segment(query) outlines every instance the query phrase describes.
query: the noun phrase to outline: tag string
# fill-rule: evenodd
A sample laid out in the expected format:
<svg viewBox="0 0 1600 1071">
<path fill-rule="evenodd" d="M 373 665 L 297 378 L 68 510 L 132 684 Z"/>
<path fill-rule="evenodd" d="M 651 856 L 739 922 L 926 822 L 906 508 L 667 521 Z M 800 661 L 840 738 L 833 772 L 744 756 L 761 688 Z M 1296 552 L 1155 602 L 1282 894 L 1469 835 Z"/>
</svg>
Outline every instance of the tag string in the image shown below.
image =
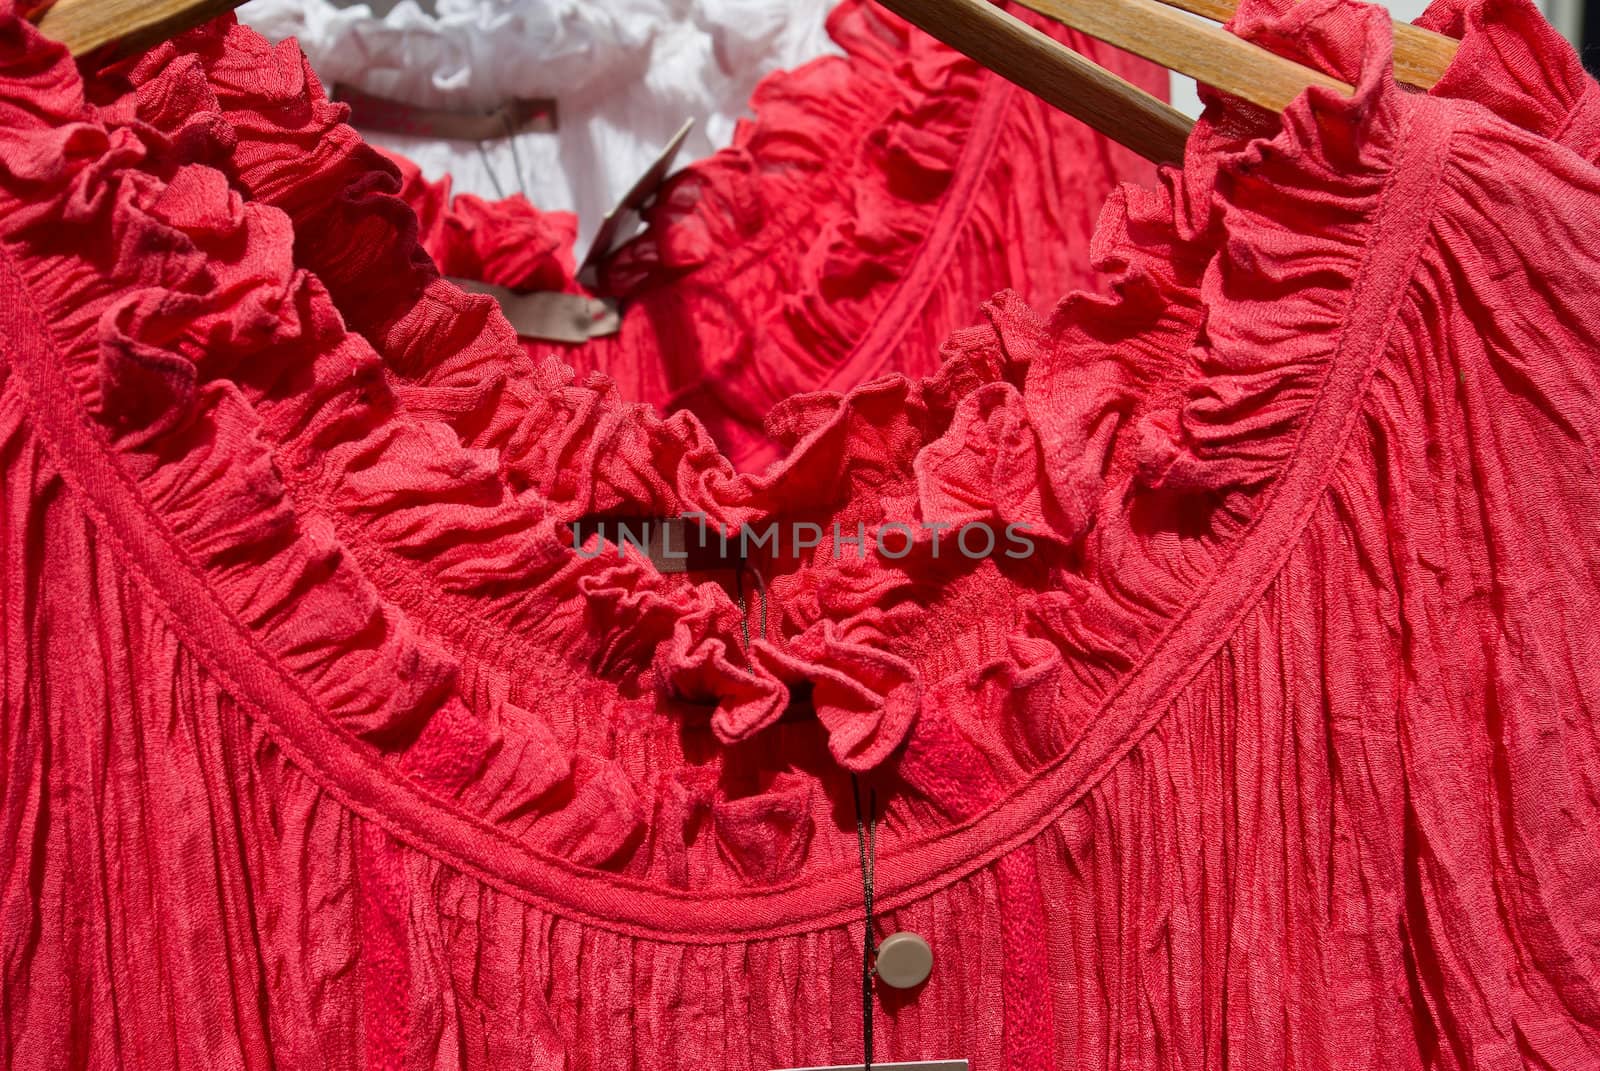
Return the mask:
<svg viewBox="0 0 1600 1071">
<path fill-rule="evenodd" d="M 510 109 L 506 108 L 501 114 L 502 122 L 506 132 L 506 137 L 516 175 L 518 187 L 524 198 L 530 200 L 526 184 L 526 173 L 520 160 L 516 145 L 517 139 L 517 133 L 512 121 Z"/>
<path fill-rule="evenodd" d="M 874 876 L 876 856 L 876 792 L 873 787 L 868 790 L 867 805 L 864 811 L 859 779 L 852 773 L 851 783 L 856 815 L 856 822 L 864 906 L 864 930 L 862 972 L 863 1071 L 871 1071 L 873 1060 L 873 978 L 875 971 Z M 749 607 L 744 592 L 744 569 L 747 564 L 755 576 L 760 602 L 759 634 L 765 639 L 767 628 L 767 592 L 762 572 L 751 563 L 742 562 L 735 575 L 736 602 L 740 613 L 743 644 L 748 653 L 750 642 Z"/>
<path fill-rule="evenodd" d="M 505 132 L 505 137 L 511 156 L 514 172 L 518 187 L 524 198 L 528 197 L 525 175 L 516 146 L 516 132 L 508 109 L 502 109 L 500 116 L 501 124 Z M 490 159 L 485 139 L 481 139 L 476 143 L 479 153 L 498 198 L 504 200 L 506 195 L 499 178 L 497 166 Z"/>
<path fill-rule="evenodd" d="M 479 154 L 498 199 L 505 200 L 505 194 L 498 177 L 495 166 L 488 154 L 485 140 L 480 139 L 477 143 Z"/>
<path fill-rule="evenodd" d="M 862 977 L 862 1018 L 864 1071 L 871 1071 L 873 1059 L 873 982 L 875 949 L 873 905 L 876 846 L 876 789 L 869 789 L 867 809 L 863 815 L 860 781 L 852 773 L 851 781 L 856 813 L 858 842 L 865 914 Z"/>
<path fill-rule="evenodd" d="M 759 632 L 760 638 L 765 639 L 767 634 L 767 591 L 763 575 L 758 567 L 752 562 L 742 559 L 735 573 L 735 591 L 736 603 L 740 613 L 740 622 L 744 649 L 748 656 L 750 644 L 750 633 L 749 610 L 744 591 L 744 572 L 747 567 L 753 574 L 756 581 L 760 603 Z"/>
</svg>

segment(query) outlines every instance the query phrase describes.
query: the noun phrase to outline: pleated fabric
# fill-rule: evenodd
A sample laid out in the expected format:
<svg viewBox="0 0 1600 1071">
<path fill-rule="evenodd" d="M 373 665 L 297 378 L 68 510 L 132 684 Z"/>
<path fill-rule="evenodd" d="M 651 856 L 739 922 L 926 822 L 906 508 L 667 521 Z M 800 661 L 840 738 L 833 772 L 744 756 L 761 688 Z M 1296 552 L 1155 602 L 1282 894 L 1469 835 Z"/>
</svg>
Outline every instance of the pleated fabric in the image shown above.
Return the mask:
<svg viewBox="0 0 1600 1071">
<path fill-rule="evenodd" d="M 1455 65 L 1431 95 L 1393 83 L 1387 13 L 1346 0 L 1246 0 L 1233 29 L 1357 86 L 1353 99 L 1312 89 L 1279 117 L 1214 98 L 1179 170 L 1111 197 L 1092 245 L 1104 292 L 1071 294 L 1047 317 L 1006 293 L 943 343 L 938 371 L 786 399 L 777 462 L 743 473 L 692 415 L 670 417 L 519 343 L 491 304 L 441 280 L 388 173 L 342 133 L 282 142 L 319 166 L 272 169 L 249 117 L 279 111 L 281 130 L 314 129 L 325 103 L 223 22 L 129 65 L 83 72 L 0 7 L 0 641 L 5 648 L 0 752 L 0 1064 L 17 1067 L 776 1068 L 859 1061 L 861 909 L 850 776 L 877 792 L 879 930 L 925 934 L 937 963 L 919 991 L 875 991 L 876 1060 L 967 1057 L 975 1068 L 1584 1068 L 1600 1062 L 1600 741 L 1596 741 L 1600 346 L 1600 89 L 1523 0 L 1444 0 L 1426 18 L 1465 37 Z M 907 555 L 849 555 L 833 535 L 807 553 L 764 558 L 770 614 L 755 620 L 716 579 L 573 547 L 570 522 L 599 513 L 659 517 L 690 511 L 728 526 L 803 518 L 827 530 L 920 525 Z M 1018 560 L 937 553 L 937 531 L 1025 523 L 1036 552 Z M 276 103 L 235 107 L 219 71 L 237 54 Z M 321 165 L 378 175 L 319 190 Z"/>
</svg>

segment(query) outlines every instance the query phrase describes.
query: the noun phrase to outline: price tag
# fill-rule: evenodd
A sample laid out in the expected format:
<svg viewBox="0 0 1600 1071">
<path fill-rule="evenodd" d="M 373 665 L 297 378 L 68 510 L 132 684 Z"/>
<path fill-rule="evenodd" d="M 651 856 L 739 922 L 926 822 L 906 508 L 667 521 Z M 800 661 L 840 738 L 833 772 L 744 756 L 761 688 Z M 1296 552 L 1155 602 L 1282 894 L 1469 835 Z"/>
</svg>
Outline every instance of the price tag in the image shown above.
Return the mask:
<svg viewBox="0 0 1600 1071">
<path fill-rule="evenodd" d="M 447 277 L 464 290 L 493 297 L 520 337 L 576 343 L 580 343 L 592 338 L 616 333 L 620 328 L 620 313 L 614 301 L 587 297 L 583 295 L 557 292 L 514 292 L 504 287 L 456 277 Z"/>
<path fill-rule="evenodd" d="M 336 83 L 330 94 L 334 100 L 347 104 L 351 108 L 350 123 L 359 129 L 429 138 L 480 141 L 502 138 L 524 132 L 556 130 L 557 125 L 556 100 L 545 98 L 514 98 L 488 109 L 453 109 L 422 107 L 361 90 L 345 83 Z"/>
</svg>

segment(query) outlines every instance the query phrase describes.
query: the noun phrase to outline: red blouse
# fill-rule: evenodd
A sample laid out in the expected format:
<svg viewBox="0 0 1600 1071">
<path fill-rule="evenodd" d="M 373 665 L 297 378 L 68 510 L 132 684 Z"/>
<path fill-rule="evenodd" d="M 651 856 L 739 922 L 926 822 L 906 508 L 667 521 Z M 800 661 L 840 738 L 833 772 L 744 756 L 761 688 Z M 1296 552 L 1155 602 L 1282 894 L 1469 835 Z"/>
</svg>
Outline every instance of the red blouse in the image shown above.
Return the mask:
<svg viewBox="0 0 1600 1071">
<path fill-rule="evenodd" d="M 308 84 L 295 54 L 219 28 L 89 79 L 7 10 L 0 17 L 0 298 L 6 337 L 0 395 L 0 641 L 6 645 L 0 798 L 0 1062 L 8 1066 L 794 1067 L 859 1059 L 861 912 L 848 769 L 885 801 L 877 870 L 882 933 L 914 929 L 935 947 L 934 975 L 917 992 L 878 991 L 877 1060 L 967 1056 L 975 1067 L 1585 1067 L 1600 1057 L 1599 650 L 1583 638 L 1600 605 L 1596 494 L 1600 92 L 1525 2 L 1452 3 L 1429 14 L 1466 40 L 1432 96 L 1391 82 L 1387 15 L 1345 0 L 1247 0 L 1235 29 L 1358 85 L 1353 100 L 1314 90 L 1278 118 L 1219 99 L 1194 135 L 1184 170 L 1111 198 L 1092 249 L 1110 296 L 1071 295 L 1046 319 L 1009 294 L 943 345 L 939 370 L 785 401 L 776 464 L 741 475 L 697 420 L 622 401 L 614 385 L 527 355 L 490 304 L 435 279 L 391 181 Z M 1028 523 L 1038 547 L 1029 559 L 935 557 L 925 536 L 907 556 L 772 555 L 764 630 L 715 579 L 573 550 L 567 524 L 597 513 L 668 517 L 688 510 L 733 523 Z M 785 716 L 797 688 L 816 715 Z"/>
</svg>

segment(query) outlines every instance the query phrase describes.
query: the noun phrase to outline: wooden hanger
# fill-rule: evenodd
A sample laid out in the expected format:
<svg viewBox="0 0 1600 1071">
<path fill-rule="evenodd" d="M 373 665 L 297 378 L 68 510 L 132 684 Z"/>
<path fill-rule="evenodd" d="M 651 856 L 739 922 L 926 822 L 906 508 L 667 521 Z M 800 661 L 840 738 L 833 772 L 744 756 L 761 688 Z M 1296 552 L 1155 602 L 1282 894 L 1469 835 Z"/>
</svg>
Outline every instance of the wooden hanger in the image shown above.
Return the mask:
<svg viewBox="0 0 1600 1071">
<path fill-rule="evenodd" d="M 1158 163 L 1181 163 L 1183 142 L 1173 132 L 1180 127 L 1185 138 L 1193 122 L 1063 46 L 985 0 L 878 0 L 881 4 L 970 57 L 1125 146 Z M 1021 4 L 1055 21 L 1273 111 L 1281 111 L 1309 86 L 1321 86 L 1349 96 L 1354 87 L 1237 37 L 1212 23 L 1197 21 L 1177 9 L 1212 18 L 1228 19 L 1234 12 L 1234 0 L 1018 0 Z M 1414 85 L 1432 87 L 1452 58 L 1457 41 L 1418 28 L 1396 24 L 1396 76 Z"/>
<path fill-rule="evenodd" d="M 1440 79 L 1454 57 L 1459 45 L 1458 40 L 1397 20 L 1393 22 L 1395 78 L 1402 83 L 1430 90 Z M 1226 22 L 1234 16 L 1237 5 L 1235 0 L 1160 0 L 1165 4 L 1219 22 Z"/>
<path fill-rule="evenodd" d="M 66 45 L 71 54 L 77 58 L 108 47 L 118 52 L 130 52 L 151 46 L 235 8 L 243 0 L 57 0 L 34 19 L 43 34 Z"/>
<path fill-rule="evenodd" d="M 983 65 L 1146 158 L 1161 163 L 1179 163 L 1193 122 L 1169 105 L 1073 51 L 987 0 L 879 0 L 881 5 Z"/>
<path fill-rule="evenodd" d="M 881 4 L 992 70 L 1156 163 L 1180 163 L 1192 120 L 1069 49 L 987 0 L 878 0 Z M 1021 4 L 1079 31 L 1211 84 L 1272 110 L 1282 110 L 1308 85 L 1321 85 L 1349 95 L 1353 87 L 1231 35 L 1216 24 L 1198 21 L 1155 0 L 1019 0 Z"/>
<path fill-rule="evenodd" d="M 1064 25 L 1273 111 L 1283 110 L 1308 86 L 1321 86 L 1348 95 L 1354 92 L 1352 86 L 1236 37 L 1215 23 L 1197 20 L 1157 0 L 1017 0 L 1020 4 Z"/>
</svg>

